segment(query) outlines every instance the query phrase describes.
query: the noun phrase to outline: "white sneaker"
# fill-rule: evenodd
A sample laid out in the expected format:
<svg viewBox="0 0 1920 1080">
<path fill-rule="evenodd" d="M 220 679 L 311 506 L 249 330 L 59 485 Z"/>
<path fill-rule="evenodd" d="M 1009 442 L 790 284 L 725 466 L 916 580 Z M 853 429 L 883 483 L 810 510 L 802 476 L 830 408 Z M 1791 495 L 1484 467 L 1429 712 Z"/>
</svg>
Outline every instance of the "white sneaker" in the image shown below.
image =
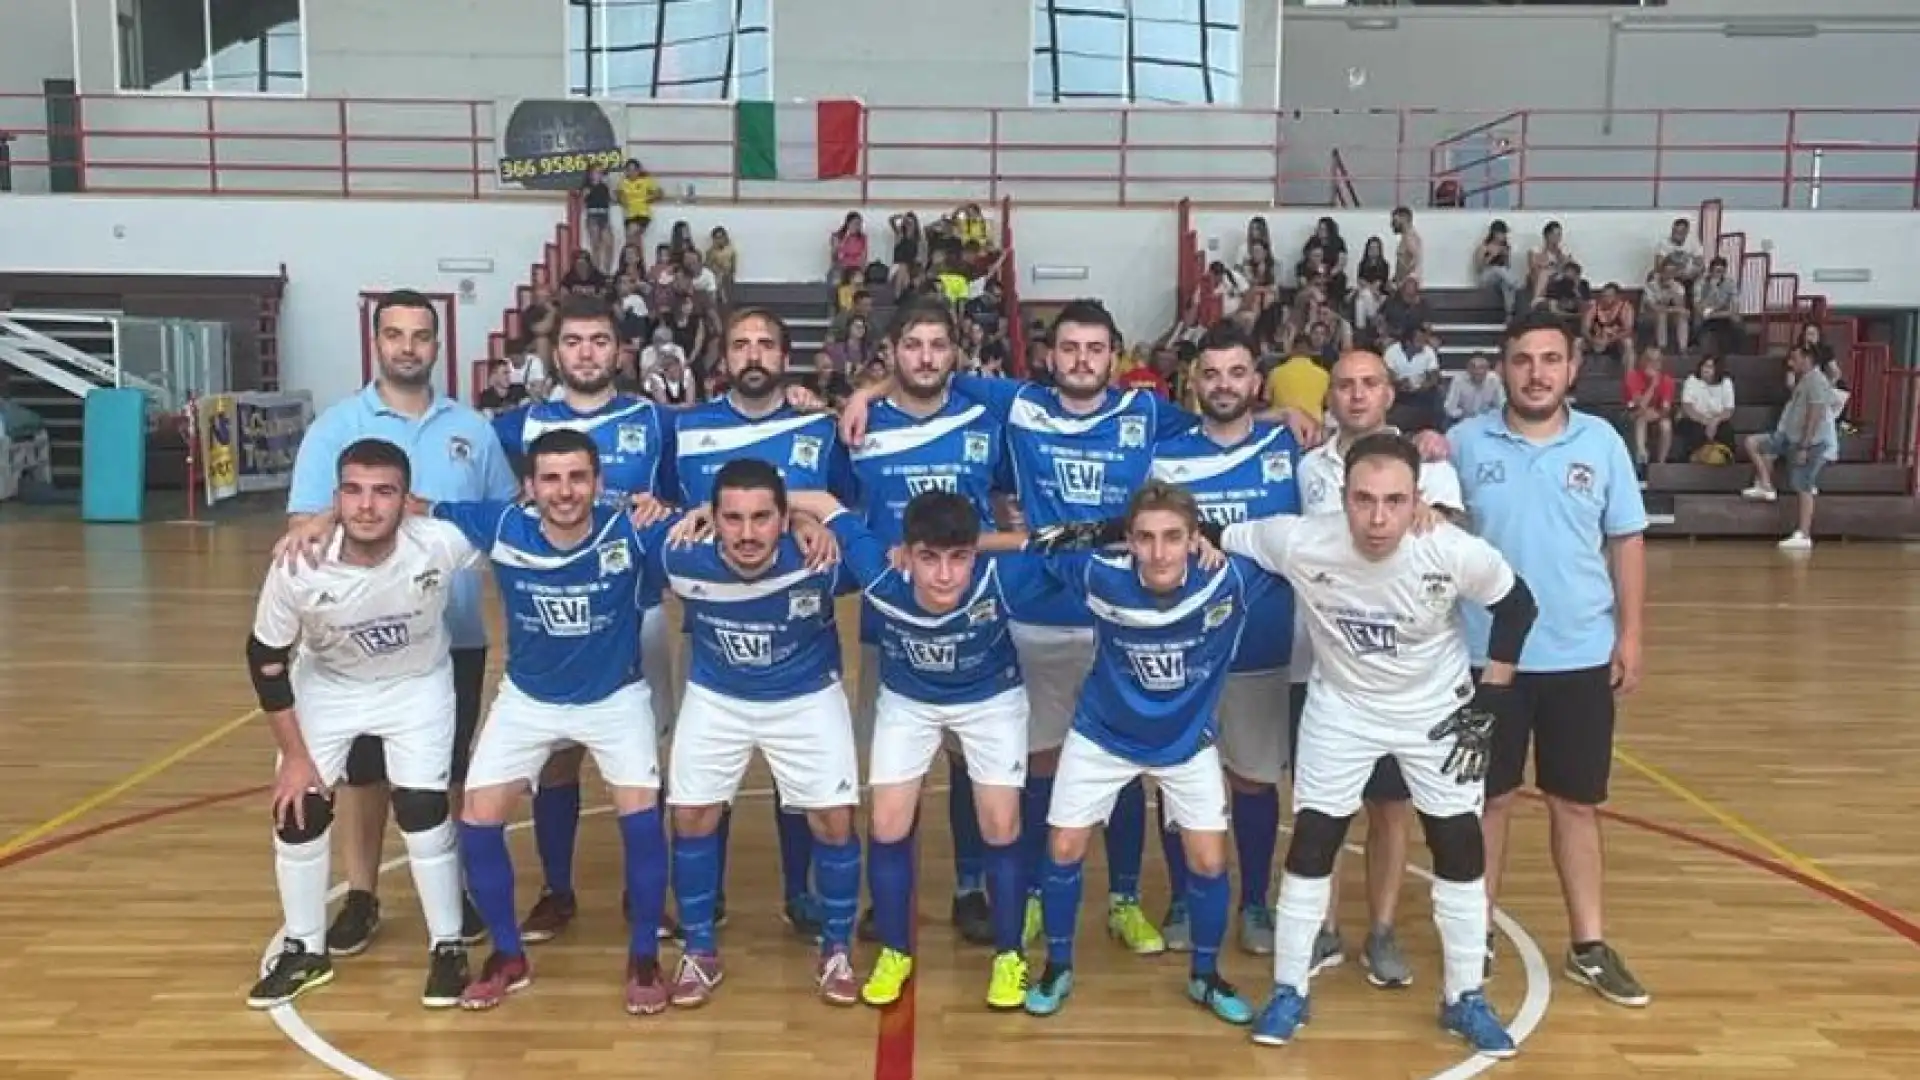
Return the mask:
<svg viewBox="0 0 1920 1080">
<path fill-rule="evenodd" d="M 1742 498 L 1752 501 L 1758 501 L 1770 503 L 1777 501 L 1777 492 L 1774 488 L 1755 485 L 1741 491 Z"/>
<path fill-rule="evenodd" d="M 1810 551 L 1813 547 L 1813 542 L 1808 536 L 1798 531 L 1796 531 L 1778 543 L 1778 549 L 1785 551 Z"/>
</svg>

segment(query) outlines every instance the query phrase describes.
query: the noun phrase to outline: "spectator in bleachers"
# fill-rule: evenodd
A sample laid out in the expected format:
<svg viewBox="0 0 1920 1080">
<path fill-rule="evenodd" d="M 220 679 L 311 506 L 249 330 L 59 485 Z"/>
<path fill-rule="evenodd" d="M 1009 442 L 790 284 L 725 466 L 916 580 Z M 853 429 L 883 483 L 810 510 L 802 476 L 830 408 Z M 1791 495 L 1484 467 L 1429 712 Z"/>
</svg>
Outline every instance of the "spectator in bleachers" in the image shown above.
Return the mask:
<svg viewBox="0 0 1920 1080">
<path fill-rule="evenodd" d="M 581 187 L 586 247 L 596 265 L 608 271 L 613 270 L 615 247 L 612 223 L 613 191 L 607 180 L 604 170 L 596 167 L 588 170 Z"/>
<path fill-rule="evenodd" d="M 1417 326 L 1403 331 L 1382 355 L 1393 377 L 1395 386 L 1394 425 L 1409 433 L 1442 428 L 1443 401 L 1437 343 L 1429 327 Z"/>
<path fill-rule="evenodd" d="M 1432 322 L 1431 310 L 1421 295 L 1418 278 L 1404 277 L 1399 280 L 1395 293 L 1382 304 L 1379 316 L 1382 326 L 1381 339 L 1390 342 L 1406 341 L 1409 334 L 1415 333 Z"/>
<path fill-rule="evenodd" d="M 1646 279 L 1641 299 L 1641 313 L 1643 320 L 1651 324 L 1653 341 L 1661 350 L 1672 346 L 1678 353 L 1688 350 L 1691 318 L 1686 288 L 1665 263 Z"/>
<path fill-rule="evenodd" d="M 1465 419 L 1502 408 L 1505 403 L 1504 387 L 1500 379 L 1491 377 L 1491 362 L 1485 354 L 1477 353 L 1470 357 L 1465 372 L 1450 378 L 1443 409 L 1449 426 Z"/>
<path fill-rule="evenodd" d="M 1667 270 L 1675 281 L 1679 282 L 1688 297 L 1693 297 L 1695 284 L 1705 269 L 1705 262 L 1700 243 L 1691 236 L 1691 224 L 1687 218 L 1676 218 L 1672 223 L 1669 234 L 1657 243 L 1653 271 Z"/>
<path fill-rule="evenodd" d="M 926 240 L 917 215 L 911 211 L 893 216 L 889 219 L 889 226 L 895 238 L 888 281 L 897 297 L 906 292 L 919 271 L 927 264 Z"/>
<path fill-rule="evenodd" d="M 510 409 L 525 401 L 527 396 L 524 386 L 515 384 L 507 360 L 497 358 L 488 364 L 486 385 L 478 397 L 478 409 L 490 417 Z"/>
<path fill-rule="evenodd" d="M 1249 219 L 1241 251 L 1243 262 L 1256 243 L 1264 247 L 1271 254 L 1274 249 L 1269 224 L 1263 216 L 1254 216 Z"/>
<path fill-rule="evenodd" d="M 1211 325 L 1241 310 L 1245 285 L 1236 272 L 1224 262 L 1214 261 L 1209 266 L 1207 276 L 1203 286 L 1210 295 L 1202 310 L 1202 325 Z"/>
<path fill-rule="evenodd" d="M 672 223 L 668 244 L 669 261 L 675 266 L 679 266 L 686 252 L 697 250 L 689 222 L 682 220 Z"/>
<path fill-rule="evenodd" d="M 1695 307 L 1698 329 L 1695 339 L 1705 350 L 1724 354 L 1736 351 L 1740 343 L 1737 323 L 1739 302 L 1737 285 L 1728 274 L 1726 259 L 1716 257 L 1709 263 L 1704 276 L 1696 286 Z"/>
<path fill-rule="evenodd" d="M 1393 269 L 1393 281 L 1397 283 L 1423 277 L 1424 243 L 1413 222 L 1413 213 L 1409 207 L 1401 206 L 1394 210 L 1390 218 L 1390 228 L 1398 237 Z"/>
<path fill-rule="evenodd" d="M 1824 341 L 1822 327 L 1816 322 L 1807 322 L 1800 327 L 1796 343 L 1799 348 L 1807 352 L 1812 359 L 1814 366 L 1828 373 L 1831 379 L 1831 368 L 1835 360 L 1835 353 L 1831 345 Z"/>
<path fill-rule="evenodd" d="M 1545 298 L 1548 285 L 1563 274 L 1563 268 L 1574 261 L 1572 254 L 1564 244 L 1564 230 L 1558 222 L 1550 222 L 1543 228 L 1541 246 L 1528 253 L 1528 269 L 1531 293 L 1535 304 Z"/>
<path fill-rule="evenodd" d="M 1354 277 L 1357 286 L 1364 288 L 1370 286 L 1378 299 L 1384 299 L 1391 287 L 1392 269 L 1384 254 L 1384 243 L 1377 235 L 1366 240 Z"/>
<path fill-rule="evenodd" d="M 844 336 L 847 324 L 854 318 L 864 319 L 871 327 L 873 320 L 873 295 L 865 288 L 857 288 L 847 297 L 847 306 L 838 312 L 829 327 L 829 339 Z"/>
<path fill-rule="evenodd" d="M 709 320 L 697 311 L 693 296 L 680 293 L 673 308 L 663 315 L 657 317 L 657 324 L 669 331 L 672 340 L 680 349 L 688 362 L 698 368 L 709 361 L 707 350 L 709 342 L 717 338 L 709 331 Z"/>
<path fill-rule="evenodd" d="M 1495 220 L 1475 252 L 1475 268 L 1479 284 L 1484 288 L 1496 288 L 1501 295 L 1503 316 L 1511 317 L 1522 311 L 1521 297 L 1526 294 L 1526 281 L 1515 265 L 1515 261 L 1510 242 L 1509 227 L 1504 221 Z"/>
<path fill-rule="evenodd" d="M 627 242 L 644 250 L 644 236 L 651 223 L 654 203 L 662 197 L 662 187 L 647 171 L 640 161 L 630 158 L 625 162 L 624 174 L 619 184 L 618 194 L 622 207 Z"/>
<path fill-rule="evenodd" d="M 1838 455 L 1837 412 L 1833 404 L 1833 387 L 1807 350 L 1797 347 L 1789 352 L 1788 362 L 1794 388 L 1772 434 L 1747 436 L 1744 447 L 1756 470 L 1755 483 L 1741 493 L 1745 498 L 1773 503 L 1777 498 L 1773 475 L 1774 463 L 1783 458 L 1789 463 L 1789 474 L 1798 499 L 1797 528 L 1778 545 L 1785 550 L 1810 550 L 1812 545 L 1811 535 L 1820 470 Z"/>
<path fill-rule="evenodd" d="M 681 264 L 681 274 L 686 287 L 696 296 L 704 299 L 710 304 L 716 302 L 720 289 L 719 279 L 713 271 L 706 266 L 700 252 L 696 250 L 689 250 L 683 253 Z"/>
<path fill-rule="evenodd" d="M 681 347 L 675 342 L 672 329 L 662 323 L 652 331 L 650 344 L 638 354 L 638 372 L 643 384 L 647 376 L 659 369 L 670 360 L 677 360 L 683 369 L 690 367 L 690 359 Z"/>
<path fill-rule="evenodd" d="M 1170 342 L 1162 342 L 1154 347 L 1148 356 L 1140 358 L 1136 352 L 1134 362 L 1116 377 L 1115 384 L 1124 389 L 1148 389 L 1166 401 L 1176 401 L 1180 390 L 1177 366 L 1177 355 Z"/>
<path fill-rule="evenodd" d="M 583 249 L 576 252 L 571 265 L 561 282 L 561 288 L 565 291 L 581 295 L 604 296 L 608 288 L 608 278 L 595 264 L 591 254 Z"/>
<path fill-rule="evenodd" d="M 816 355 L 814 370 L 806 375 L 803 384 L 808 389 L 831 409 L 837 411 L 844 403 L 853 390 L 847 371 L 860 371 L 862 367 L 844 367 L 831 349 Z"/>
<path fill-rule="evenodd" d="M 1257 316 L 1274 303 L 1278 295 L 1277 265 L 1266 245 L 1258 241 L 1249 241 L 1241 265 L 1248 287 L 1242 302 L 1244 308 Z"/>
<path fill-rule="evenodd" d="M 697 401 L 697 382 L 678 350 L 672 347 L 645 376 L 641 383 L 643 393 L 658 405 L 674 408 L 684 407 Z"/>
<path fill-rule="evenodd" d="M 870 331 L 870 321 L 866 317 L 855 315 L 847 320 L 840 332 L 824 351 L 843 373 L 859 371 L 874 352 Z"/>
<path fill-rule="evenodd" d="M 1583 320 L 1592 300 L 1592 289 L 1584 278 L 1582 266 L 1572 259 L 1561 264 L 1559 271 L 1548 282 L 1538 301 L 1565 320 Z"/>
<path fill-rule="evenodd" d="M 716 277 L 718 284 L 718 298 L 721 305 L 730 304 L 738 271 L 738 251 L 732 242 L 728 232 L 724 227 L 716 226 L 710 232 L 710 244 L 704 256 L 704 264 Z"/>
<path fill-rule="evenodd" d="M 1350 291 L 1348 269 L 1349 250 L 1336 221 L 1330 217 L 1321 217 L 1316 224 L 1313 236 L 1307 243 L 1303 261 L 1316 262 L 1322 272 L 1319 277 L 1329 301 L 1336 306 L 1344 308 Z M 1419 240 L 1416 233 L 1413 241 L 1418 246 Z"/>
<path fill-rule="evenodd" d="M 1268 407 L 1276 410 L 1284 408 L 1294 410 L 1297 414 L 1318 419 L 1324 415 L 1330 383 L 1330 365 L 1324 365 L 1309 350 L 1308 341 L 1299 341 L 1287 359 L 1273 367 L 1266 375 L 1265 384 Z M 1324 336 L 1325 326 L 1316 323 Z"/>
<path fill-rule="evenodd" d="M 864 232 L 862 216 L 857 212 L 848 212 L 841 225 L 830 235 L 829 248 L 829 262 L 836 280 L 844 280 L 846 272 L 850 270 L 854 273 L 856 280 L 863 280 L 868 260 L 868 240 Z"/>
<path fill-rule="evenodd" d="M 651 310 L 642 292 L 640 283 L 632 277 L 623 275 L 616 282 L 616 312 L 619 336 L 623 342 L 643 341 L 650 337 L 652 326 Z"/>
<path fill-rule="evenodd" d="M 1648 346 L 1640 351 L 1637 363 L 1626 374 L 1623 381 L 1624 396 L 1631 430 L 1631 440 L 1637 465 L 1644 469 L 1650 463 L 1665 463 L 1672 449 L 1675 385 L 1672 376 L 1666 372 L 1663 352 L 1659 346 Z M 1648 438 L 1650 430 L 1654 437 L 1654 452 L 1649 457 Z"/>
<path fill-rule="evenodd" d="M 959 209 L 954 216 L 955 235 L 962 247 L 976 243 L 989 252 L 997 248 L 991 229 L 978 203 L 969 203 Z"/>
<path fill-rule="evenodd" d="M 1295 351 L 1302 352 L 1309 359 L 1329 371 L 1340 356 L 1354 347 L 1352 327 L 1331 308 L 1323 305 L 1312 314 L 1302 341 L 1296 340 Z"/>
<path fill-rule="evenodd" d="M 1722 362 L 1717 355 L 1710 353 L 1701 358 L 1695 370 L 1682 384 L 1676 430 L 1680 453 L 1685 459 L 1701 464 L 1730 464 L 1733 459 L 1732 419 L 1736 403 L 1734 382 L 1724 373 Z"/>
<path fill-rule="evenodd" d="M 521 389 L 521 397 L 543 400 L 550 389 L 551 338 L 537 334 L 510 344 L 507 358 L 502 361 L 506 368 L 510 386 Z"/>
<path fill-rule="evenodd" d="M 614 273 L 616 278 L 631 278 L 644 287 L 648 275 L 643 248 L 634 244 L 625 244 L 620 250 L 617 267 Z"/>
<path fill-rule="evenodd" d="M 1635 316 L 1633 306 L 1622 294 L 1618 284 L 1609 282 L 1600 289 L 1599 296 L 1586 306 L 1582 326 L 1585 354 L 1589 358 L 1607 357 L 1611 359 L 1616 370 L 1625 371 L 1635 340 Z"/>
</svg>

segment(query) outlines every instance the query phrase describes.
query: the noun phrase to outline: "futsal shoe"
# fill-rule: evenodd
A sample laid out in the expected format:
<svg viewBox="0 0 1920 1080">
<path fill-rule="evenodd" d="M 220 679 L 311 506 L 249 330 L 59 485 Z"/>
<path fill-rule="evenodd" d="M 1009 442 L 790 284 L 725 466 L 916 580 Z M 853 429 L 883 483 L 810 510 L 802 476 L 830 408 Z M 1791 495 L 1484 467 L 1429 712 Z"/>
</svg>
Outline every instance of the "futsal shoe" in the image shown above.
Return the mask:
<svg viewBox="0 0 1920 1080">
<path fill-rule="evenodd" d="M 1291 986 L 1277 985 L 1273 995 L 1263 1007 L 1253 1023 L 1251 1038 L 1257 1045 L 1284 1046 L 1294 1038 L 1300 1028 L 1308 1023 L 1311 1011 L 1309 1001 Z"/>
<path fill-rule="evenodd" d="M 717 955 L 690 953 L 682 953 L 671 988 L 670 1001 L 675 1007 L 692 1008 L 703 1006 L 711 1000 L 715 990 L 724 979 L 724 970 Z"/>
<path fill-rule="evenodd" d="M 443 942 L 434 946 L 430 956 L 429 971 L 422 996 L 422 1004 L 429 1009 L 446 1009 L 460 1005 L 462 996 L 470 981 L 469 963 L 465 947 L 457 942 Z"/>
<path fill-rule="evenodd" d="M 247 1006 L 256 1009 L 269 1009 L 288 1004 L 308 992 L 334 980 L 334 970 L 327 956 L 309 953 L 301 941 L 287 939 L 266 974 L 254 986 L 247 997 Z"/>
<path fill-rule="evenodd" d="M 327 933 L 326 940 L 327 951 L 330 956 L 350 957 L 365 952 L 381 925 L 381 913 L 380 902 L 374 893 L 361 890 L 350 890 Z"/>
<path fill-rule="evenodd" d="M 1583 950 L 1569 949 L 1563 969 L 1568 978 L 1590 988 L 1606 1000 L 1621 1006 L 1637 1008 L 1650 1004 L 1651 996 L 1632 974 L 1619 954 L 1605 943 L 1598 943 Z"/>
<path fill-rule="evenodd" d="M 1263 905 L 1246 905 L 1241 910 L 1239 923 L 1238 942 L 1242 951 L 1255 956 L 1271 956 L 1274 950 L 1275 923 L 1272 909 Z"/>
<path fill-rule="evenodd" d="M 860 997 L 866 1004 L 877 1007 L 891 1006 L 900 999 L 908 982 L 912 978 L 914 964 L 913 957 L 891 948 L 883 948 L 875 962 L 873 970 L 860 992 Z"/>
<path fill-rule="evenodd" d="M 1044 929 L 1044 921 L 1042 905 L 1038 895 L 1030 895 L 1027 899 L 1023 916 L 1022 937 L 1023 945 L 1031 945 L 1042 936 Z"/>
<path fill-rule="evenodd" d="M 662 977 L 657 956 L 629 956 L 625 984 L 625 1008 L 629 1014 L 638 1016 L 655 1015 L 665 1011 L 670 1004 L 671 994 Z"/>
<path fill-rule="evenodd" d="M 1111 899 L 1107 923 L 1109 934 L 1138 956 L 1157 955 L 1166 951 L 1167 946 L 1159 931 L 1144 913 L 1137 899 L 1128 897 Z"/>
<path fill-rule="evenodd" d="M 1072 992 L 1074 980 L 1072 968 L 1049 962 L 1043 972 L 1040 979 L 1027 989 L 1024 1004 L 1025 1010 L 1031 1015 L 1045 1017 L 1058 1013 Z"/>
<path fill-rule="evenodd" d="M 816 982 L 821 999 L 828 1004 L 836 1006 L 852 1006 L 861 999 L 861 991 L 847 951 L 840 948 L 834 948 L 821 957 L 816 967 Z"/>
<path fill-rule="evenodd" d="M 1181 901 L 1174 901 L 1169 906 L 1167 913 L 1160 926 L 1159 931 L 1167 950 L 1178 953 L 1190 953 L 1193 948 L 1189 914 L 1186 904 Z"/>
<path fill-rule="evenodd" d="M 496 1008 L 510 995 L 526 988 L 532 981 L 531 965 L 524 955 L 510 955 L 494 951 L 485 962 L 479 978 L 468 985 L 460 998 L 460 1007 L 470 1011 L 482 1011 Z"/>
<path fill-rule="evenodd" d="M 1392 929 L 1370 931 L 1361 955 L 1361 962 L 1366 971 L 1367 980 L 1375 987 L 1386 989 L 1400 989 L 1411 986 L 1413 975 Z"/>
<path fill-rule="evenodd" d="M 577 915 L 577 899 L 574 893 L 558 893 L 543 889 L 538 899 L 522 922 L 520 928 L 522 939 L 526 944 L 541 944 L 553 940 L 566 930 Z"/>
<path fill-rule="evenodd" d="M 1233 986 L 1215 972 L 1190 978 L 1187 989 L 1189 999 L 1226 1023 L 1238 1026 L 1248 1025 L 1253 1018 L 1252 1009 Z"/>
<path fill-rule="evenodd" d="M 1019 951 L 1009 951 L 995 955 L 987 996 L 988 1008 L 998 1011 L 1018 1010 L 1024 1008 L 1028 986 L 1029 969 L 1024 957 Z"/>
<path fill-rule="evenodd" d="M 990 902 L 985 892 L 976 888 L 955 895 L 951 906 L 950 919 L 962 939 L 969 944 L 977 946 L 991 946 L 995 942 Z"/>
<path fill-rule="evenodd" d="M 1476 990 L 1462 994 L 1453 1004 L 1441 1006 L 1438 1023 L 1442 1029 L 1460 1037 L 1478 1054 L 1504 1059 L 1517 1056 L 1517 1045 L 1493 1011 L 1482 991 Z"/>
</svg>

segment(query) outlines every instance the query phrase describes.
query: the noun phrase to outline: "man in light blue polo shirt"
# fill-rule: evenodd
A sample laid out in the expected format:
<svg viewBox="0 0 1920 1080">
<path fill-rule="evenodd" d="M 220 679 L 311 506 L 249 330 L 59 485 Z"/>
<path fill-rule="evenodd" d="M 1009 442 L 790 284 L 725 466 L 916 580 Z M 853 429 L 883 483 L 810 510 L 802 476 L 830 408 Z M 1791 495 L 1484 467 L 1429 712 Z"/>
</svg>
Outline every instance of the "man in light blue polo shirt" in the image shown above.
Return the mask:
<svg viewBox="0 0 1920 1080">
<path fill-rule="evenodd" d="M 354 396 L 331 406 L 317 418 L 297 450 L 288 505 L 291 526 L 331 507 L 336 458 L 345 446 L 364 438 L 381 438 L 405 448 L 411 461 L 413 494 L 433 502 L 515 499 L 517 481 L 489 420 L 475 409 L 434 391 L 433 378 L 439 351 L 439 319 L 430 299 L 416 292 L 401 289 L 378 300 L 373 315 L 378 372 L 375 379 Z M 380 923 L 376 888 L 379 858 L 387 820 L 385 757 L 379 740 L 366 736 L 355 741 L 335 803 L 343 842 L 342 854 L 350 891 L 326 938 L 330 954 L 355 955 L 366 948 Z M 479 570 L 455 576 L 447 616 L 456 688 L 456 727 L 450 789 L 455 815 L 481 707 L 487 649 Z M 469 901 L 463 935 L 471 944 L 484 926 Z"/>
<path fill-rule="evenodd" d="M 1571 333 L 1553 314 L 1536 308 L 1508 325 L 1501 373 L 1507 394 L 1506 408 L 1465 420 L 1448 433 L 1472 528 L 1496 547 L 1535 590 L 1540 613 L 1522 653 L 1514 686 L 1515 702 L 1495 727 L 1486 782 L 1487 805 L 1484 821 L 1490 904 L 1498 891 L 1514 794 L 1523 783 L 1529 742 L 1533 744 L 1535 781 L 1549 809 L 1552 851 L 1569 915 L 1572 944 L 1565 961 L 1565 974 L 1618 1005 L 1645 1007 L 1651 997 L 1603 937 L 1603 857 L 1597 808 L 1607 799 L 1617 695 L 1632 693 L 1641 678 L 1646 516 L 1631 454 L 1615 428 L 1602 419 L 1568 409 L 1566 397 L 1579 372 Z M 1485 665 L 1490 622 L 1486 612 L 1463 603 L 1476 665 Z"/>
</svg>

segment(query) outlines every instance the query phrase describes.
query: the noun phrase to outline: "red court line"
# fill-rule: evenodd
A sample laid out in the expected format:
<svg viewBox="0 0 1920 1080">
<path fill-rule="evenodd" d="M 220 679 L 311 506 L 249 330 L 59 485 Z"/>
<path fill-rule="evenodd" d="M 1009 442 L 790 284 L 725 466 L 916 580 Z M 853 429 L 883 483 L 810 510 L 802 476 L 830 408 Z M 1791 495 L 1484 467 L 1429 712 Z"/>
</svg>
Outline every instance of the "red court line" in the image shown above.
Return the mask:
<svg viewBox="0 0 1920 1080">
<path fill-rule="evenodd" d="M 0 858 L 0 870 L 102 835 L 135 827 L 168 817 L 270 791 L 270 785 L 257 785 L 250 787 L 206 795 L 163 805 L 109 820 L 79 831 L 57 835 L 20 849 Z"/>
</svg>

